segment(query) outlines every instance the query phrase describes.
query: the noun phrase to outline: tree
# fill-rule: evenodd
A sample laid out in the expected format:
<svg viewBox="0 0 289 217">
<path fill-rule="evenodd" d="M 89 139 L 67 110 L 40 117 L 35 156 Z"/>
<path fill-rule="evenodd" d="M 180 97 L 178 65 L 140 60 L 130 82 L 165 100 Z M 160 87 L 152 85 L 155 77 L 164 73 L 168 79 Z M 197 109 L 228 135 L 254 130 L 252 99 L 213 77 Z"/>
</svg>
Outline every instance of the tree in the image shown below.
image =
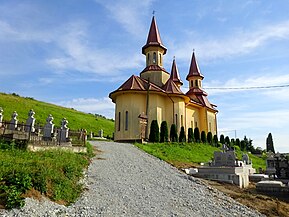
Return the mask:
<svg viewBox="0 0 289 217">
<path fill-rule="evenodd" d="M 245 151 L 246 147 L 245 141 L 243 139 L 240 144 L 240 149 L 243 151 Z"/>
<path fill-rule="evenodd" d="M 214 146 L 216 146 L 217 148 L 218 144 L 218 137 L 219 136 L 215 135 L 213 137 L 213 142 Z"/>
<path fill-rule="evenodd" d="M 177 142 L 178 140 L 178 136 L 176 126 L 175 124 L 172 124 L 170 130 L 170 141 L 173 142 Z"/>
<path fill-rule="evenodd" d="M 188 131 L 188 142 L 190 143 L 194 141 L 193 129 L 191 128 L 189 128 Z"/>
<path fill-rule="evenodd" d="M 207 142 L 210 144 L 212 144 L 212 134 L 213 133 L 209 132 L 207 134 Z"/>
<path fill-rule="evenodd" d="M 198 127 L 197 126 L 194 130 L 194 137 L 196 142 L 200 142 L 200 132 Z"/>
<path fill-rule="evenodd" d="M 206 134 L 205 131 L 202 131 L 201 134 L 201 139 L 202 143 L 206 143 L 207 142 L 206 138 Z"/>
<path fill-rule="evenodd" d="M 149 140 L 151 142 L 159 142 L 160 137 L 159 132 L 159 128 L 157 120 L 153 120 L 151 123 L 150 131 Z"/>
<path fill-rule="evenodd" d="M 227 144 L 227 146 L 230 146 L 230 140 L 229 136 L 226 136 L 225 139 L 225 144 Z"/>
<path fill-rule="evenodd" d="M 221 134 L 220 137 L 220 142 L 221 144 L 225 144 L 225 138 L 223 134 Z"/>
<path fill-rule="evenodd" d="M 275 153 L 273 141 L 272 135 L 273 134 L 269 133 L 267 138 L 266 141 L 266 150 L 267 152 L 271 151 L 271 152 Z"/>
<path fill-rule="evenodd" d="M 241 148 L 240 140 L 241 139 L 237 138 L 235 144 L 235 145 L 240 147 Z"/>
<path fill-rule="evenodd" d="M 161 123 L 160 138 L 160 142 L 168 142 L 168 128 L 167 123 L 168 122 L 164 121 Z"/>
<path fill-rule="evenodd" d="M 182 125 L 179 137 L 179 142 L 186 142 L 186 139 L 184 127 Z"/>
<path fill-rule="evenodd" d="M 231 146 L 235 146 L 235 139 L 233 137 L 230 142 Z"/>
</svg>

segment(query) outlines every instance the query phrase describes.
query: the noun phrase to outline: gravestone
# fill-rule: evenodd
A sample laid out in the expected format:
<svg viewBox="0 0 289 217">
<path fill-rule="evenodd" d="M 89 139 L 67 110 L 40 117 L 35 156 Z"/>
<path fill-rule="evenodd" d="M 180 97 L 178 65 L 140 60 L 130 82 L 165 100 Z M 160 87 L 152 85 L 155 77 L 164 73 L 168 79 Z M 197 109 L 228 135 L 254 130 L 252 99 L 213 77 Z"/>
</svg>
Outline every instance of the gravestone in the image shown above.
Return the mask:
<svg viewBox="0 0 289 217">
<path fill-rule="evenodd" d="M 66 142 L 68 141 L 68 137 L 69 129 L 67 126 L 68 122 L 66 119 L 67 118 L 63 118 L 61 122 L 61 129 L 58 136 L 59 142 Z"/>
<path fill-rule="evenodd" d="M 36 119 L 34 118 L 35 112 L 34 113 L 33 109 L 31 109 L 28 114 L 28 119 L 26 120 L 25 131 L 25 132 L 29 132 L 34 133 L 35 131 L 35 126 L 34 128 L 35 122 Z"/>
<path fill-rule="evenodd" d="M 51 140 L 53 135 L 54 130 L 54 126 L 53 121 L 54 119 L 52 115 L 50 113 L 46 120 L 46 123 L 43 130 L 43 136 L 44 140 Z"/>
<path fill-rule="evenodd" d="M 18 115 L 16 111 L 14 111 L 11 117 L 12 117 L 12 118 L 9 124 L 8 129 L 11 130 L 15 130 L 17 128 L 17 124 L 18 122 L 17 117 Z"/>
<path fill-rule="evenodd" d="M 0 128 L 2 126 L 3 114 L 2 115 L 3 111 L 2 107 L 0 107 L 0 108 Z"/>
<path fill-rule="evenodd" d="M 236 166 L 236 156 L 234 151 L 230 151 L 224 152 L 215 151 L 214 154 L 214 166 L 220 167 L 221 166 L 227 166 L 232 167 Z"/>
<path fill-rule="evenodd" d="M 98 136 L 102 138 L 103 136 L 103 130 L 101 130 L 103 129 L 99 130 L 99 135 Z"/>
</svg>

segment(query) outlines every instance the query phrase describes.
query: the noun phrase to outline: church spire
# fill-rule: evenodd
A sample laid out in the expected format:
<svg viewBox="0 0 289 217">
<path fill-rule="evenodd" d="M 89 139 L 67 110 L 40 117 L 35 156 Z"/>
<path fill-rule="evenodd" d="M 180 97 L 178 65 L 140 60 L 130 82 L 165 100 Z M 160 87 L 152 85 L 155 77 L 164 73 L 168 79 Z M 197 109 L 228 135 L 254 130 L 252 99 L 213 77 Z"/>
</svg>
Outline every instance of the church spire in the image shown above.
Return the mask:
<svg viewBox="0 0 289 217">
<path fill-rule="evenodd" d="M 189 73 L 186 78 L 186 80 L 188 80 L 189 82 L 190 78 L 199 77 L 202 79 L 205 77 L 200 73 L 200 71 L 195 57 L 195 53 L 193 51 L 191 62 Z"/>
<path fill-rule="evenodd" d="M 163 50 L 163 54 L 165 54 L 167 49 L 165 47 L 162 43 L 162 42 L 158 29 L 157 24 L 155 18 L 155 16 L 153 16 L 149 32 L 147 39 L 147 40 L 146 44 L 142 47 L 142 53 L 145 54 L 146 54 L 146 49 L 151 46 L 157 47 L 161 47 L 164 51 Z"/>
<path fill-rule="evenodd" d="M 172 65 L 170 79 L 175 82 L 178 87 L 181 87 L 179 86 L 183 85 L 183 83 L 180 78 L 176 63 L 175 58 L 176 57 L 174 57 Z"/>
</svg>

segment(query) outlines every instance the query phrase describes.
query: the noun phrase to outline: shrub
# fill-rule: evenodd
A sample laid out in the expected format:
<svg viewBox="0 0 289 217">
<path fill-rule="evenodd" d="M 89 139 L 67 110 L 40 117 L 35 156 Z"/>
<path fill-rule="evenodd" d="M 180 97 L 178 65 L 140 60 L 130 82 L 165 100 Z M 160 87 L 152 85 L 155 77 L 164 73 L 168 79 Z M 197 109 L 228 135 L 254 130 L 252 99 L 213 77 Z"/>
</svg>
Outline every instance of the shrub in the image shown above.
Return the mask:
<svg viewBox="0 0 289 217">
<path fill-rule="evenodd" d="M 230 140 L 229 136 L 226 136 L 225 139 L 225 144 L 227 144 L 227 146 L 230 146 Z"/>
<path fill-rule="evenodd" d="M 176 126 L 175 124 L 172 124 L 170 130 L 170 141 L 173 142 L 177 142 L 178 140 L 178 136 Z"/>
<path fill-rule="evenodd" d="M 221 144 L 225 144 L 225 138 L 223 134 L 221 134 L 220 137 L 220 142 Z"/>
<path fill-rule="evenodd" d="M 206 134 L 205 131 L 202 131 L 201 134 L 201 139 L 202 143 L 206 143 L 207 142 L 206 138 Z"/>
<path fill-rule="evenodd" d="M 194 130 L 194 137 L 196 142 L 200 142 L 200 132 L 198 127 L 197 126 Z"/>
<path fill-rule="evenodd" d="M 240 139 L 238 137 L 235 142 L 235 145 L 239 147 L 241 146 L 240 141 Z"/>
<path fill-rule="evenodd" d="M 160 142 L 168 142 L 168 128 L 167 123 L 168 122 L 164 121 L 161 123 L 160 138 Z"/>
<path fill-rule="evenodd" d="M 179 138 L 179 142 L 186 142 L 186 139 L 184 127 L 182 125 Z"/>
<path fill-rule="evenodd" d="M 191 128 L 189 128 L 188 131 L 188 142 L 190 143 L 194 141 L 193 129 Z"/>
<path fill-rule="evenodd" d="M 160 137 L 159 132 L 159 128 L 157 120 L 153 120 L 151 123 L 150 131 L 149 140 L 151 142 L 159 142 Z"/>
<path fill-rule="evenodd" d="M 209 132 L 207 134 L 207 142 L 210 144 L 212 144 L 212 134 L 213 133 Z"/>
</svg>

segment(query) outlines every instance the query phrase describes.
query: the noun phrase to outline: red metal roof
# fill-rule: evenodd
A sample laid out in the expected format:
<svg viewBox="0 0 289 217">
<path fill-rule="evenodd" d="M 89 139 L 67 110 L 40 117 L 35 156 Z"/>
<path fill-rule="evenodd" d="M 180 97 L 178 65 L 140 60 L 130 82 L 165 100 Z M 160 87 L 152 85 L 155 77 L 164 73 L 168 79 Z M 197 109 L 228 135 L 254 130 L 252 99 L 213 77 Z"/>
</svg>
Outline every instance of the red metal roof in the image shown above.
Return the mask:
<svg viewBox="0 0 289 217">
<path fill-rule="evenodd" d="M 180 78 L 176 63 L 175 59 L 173 59 L 172 67 L 171 70 L 171 74 L 170 79 L 176 83 L 177 84 L 183 85 L 183 83 Z"/>
<path fill-rule="evenodd" d="M 143 70 L 141 73 L 148 71 L 163 71 L 169 74 L 166 70 L 158 65 L 150 65 L 148 66 L 144 69 Z"/>
<path fill-rule="evenodd" d="M 194 87 L 190 89 L 190 90 L 185 94 L 191 98 L 191 100 L 192 100 L 201 104 L 202 105 L 211 109 L 216 110 L 214 107 L 214 105 L 209 102 L 207 98 L 207 96 L 208 94 L 203 90 L 197 87 Z"/>
<path fill-rule="evenodd" d="M 191 62 L 189 73 L 186 78 L 186 80 L 187 80 L 192 77 L 196 76 L 200 76 L 200 77 L 204 78 L 204 77 L 200 72 L 195 56 L 194 52 L 193 51 Z"/>
<path fill-rule="evenodd" d="M 183 93 L 172 79 L 168 79 L 168 80 L 165 85 L 164 85 L 162 89 L 167 93 L 179 94 L 183 94 Z"/>
<path fill-rule="evenodd" d="M 162 43 L 162 42 L 158 29 L 156 22 L 155 17 L 153 16 L 149 32 L 147 39 L 146 45 L 144 45 L 142 49 L 142 53 L 145 54 L 145 49 L 150 46 L 159 46 L 163 48 L 164 50 L 164 54 L 165 54 L 167 50 L 165 46 Z"/>
</svg>

